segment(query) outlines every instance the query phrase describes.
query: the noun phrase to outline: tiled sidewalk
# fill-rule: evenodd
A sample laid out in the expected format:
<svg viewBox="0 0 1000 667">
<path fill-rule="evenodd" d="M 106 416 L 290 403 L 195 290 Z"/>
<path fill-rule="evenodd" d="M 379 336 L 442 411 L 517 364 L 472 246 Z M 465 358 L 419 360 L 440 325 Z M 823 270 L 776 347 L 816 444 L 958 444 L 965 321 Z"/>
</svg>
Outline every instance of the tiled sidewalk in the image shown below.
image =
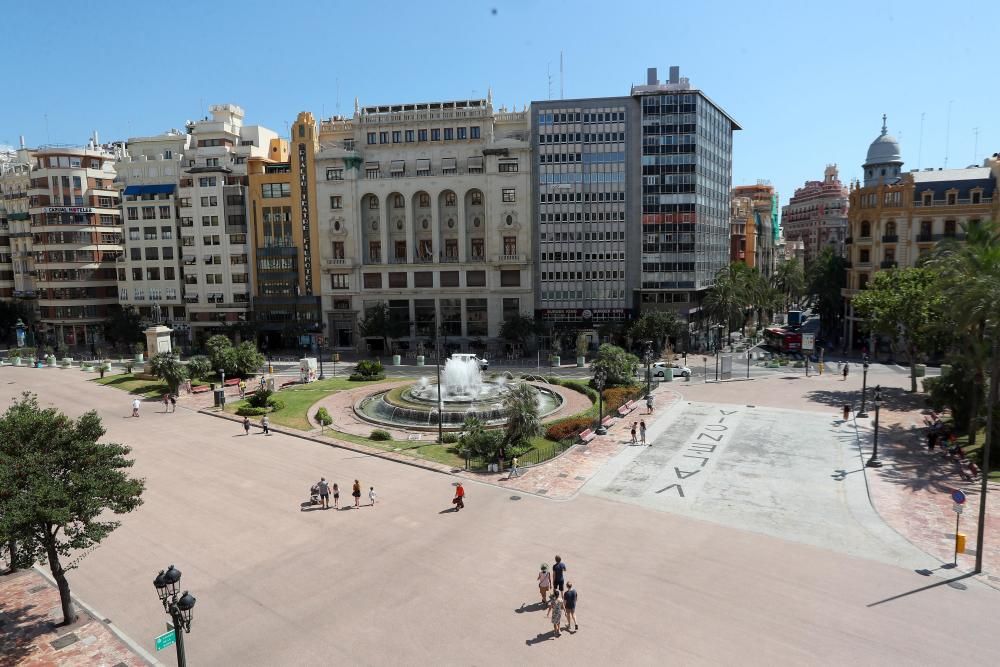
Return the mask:
<svg viewBox="0 0 1000 667">
<path fill-rule="evenodd" d="M 61 667 L 106 666 L 121 667 L 153 664 L 139 655 L 101 620 L 93 617 L 77 604 L 78 621 L 71 626 L 57 627 L 62 618 L 59 594 L 56 588 L 35 570 L 31 569 L 0 577 L 0 667 L 47 667 L 57 665 Z"/>
</svg>

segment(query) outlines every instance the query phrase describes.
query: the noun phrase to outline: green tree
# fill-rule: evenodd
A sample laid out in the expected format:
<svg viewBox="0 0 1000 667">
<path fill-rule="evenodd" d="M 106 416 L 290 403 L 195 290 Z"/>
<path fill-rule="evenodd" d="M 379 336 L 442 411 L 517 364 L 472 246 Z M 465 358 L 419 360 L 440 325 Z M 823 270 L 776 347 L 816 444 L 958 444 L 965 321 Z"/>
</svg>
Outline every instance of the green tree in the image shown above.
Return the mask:
<svg viewBox="0 0 1000 667">
<path fill-rule="evenodd" d="M 236 365 L 235 358 L 235 351 L 231 341 L 228 337 L 218 334 L 210 337 L 205 343 L 205 349 L 213 371 L 225 370 L 228 374 Z"/>
<path fill-rule="evenodd" d="M 534 319 L 520 314 L 516 314 L 504 320 L 501 326 L 499 333 L 500 337 L 509 343 L 520 343 L 525 344 L 531 337 L 537 333 L 537 326 Z"/>
<path fill-rule="evenodd" d="M 726 328 L 727 334 L 744 325 L 747 311 L 750 306 L 750 302 L 748 286 L 751 279 L 749 268 L 741 262 L 734 262 L 716 273 L 714 284 L 707 291 L 703 302 L 703 306 L 711 322 L 723 324 Z"/>
<path fill-rule="evenodd" d="M 206 357 L 202 355 L 198 355 L 189 359 L 187 363 L 187 368 L 188 374 L 191 379 L 198 379 L 206 377 L 212 372 L 212 365 L 210 360 Z"/>
<path fill-rule="evenodd" d="M 25 392 L 0 418 L 0 535 L 5 540 L 17 540 L 21 562 L 47 562 L 58 587 L 65 625 L 74 622 L 76 617 L 66 573 L 76 566 L 76 561 L 63 565 L 61 558 L 95 546 L 119 526 L 119 521 L 108 521 L 108 513 L 121 514 L 131 512 L 141 504 L 144 481 L 127 475 L 134 462 L 127 457 L 131 449 L 126 445 L 97 442 L 106 433 L 96 412 L 90 411 L 74 420 L 52 408 L 40 408 L 34 395 Z"/>
<path fill-rule="evenodd" d="M 777 265 L 771 277 L 771 285 L 781 296 L 783 309 L 787 312 L 793 304 L 798 303 L 806 292 L 806 278 L 802 264 L 797 260 L 792 259 L 783 261 Z"/>
<path fill-rule="evenodd" d="M 502 441 L 501 458 L 518 455 L 529 449 L 531 439 L 541 434 L 542 430 L 539 417 L 538 398 L 538 390 L 526 382 L 521 382 L 507 391 L 503 398 L 503 410 L 507 418 L 507 422 Z"/>
<path fill-rule="evenodd" d="M 248 377 L 257 373 L 260 368 L 264 365 L 265 360 L 264 355 L 258 351 L 254 342 L 249 341 L 245 341 L 234 348 L 232 355 L 233 366 L 227 369 L 227 373 L 241 377 Z"/>
<path fill-rule="evenodd" d="M 387 304 L 383 302 L 365 310 L 365 316 L 359 321 L 359 329 L 363 336 L 370 337 L 378 337 L 383 339 L 386 351 L 391 351 L 391 339 L 397 338 L 407 335 L 409 328 L 408 322 L 393 318 Z"/>
<path fill-rule="evenodd" d="M 807 291 L 814 307 L 821 317 L 821 328 L 825 335 L 830 336 L 835 333 L 842 312 L 843 302 L 841 291 L 846 285 L 846 264 L 843 258 L 835 254 L 831 248 L 824 248 L 817 258 L 810 263 L 806 273 Z"/>
<path fill-rule="evenodd" d="M 900 341 L 906 351 L 911 369 L 911 391 L 917 392 L 916 365 L 922 355 L 930 351 L 936 334 L 935 323 L 940 319 L 944 304 L 937 277 L 932 271 L 924 268 L 907 268 L 879 271 L 865 289 L 853 297 L 854 311 L 866 319 L 866 326 L 872 331 L 888 338 L 893 342 Z"/>
<path fill-rule="evenodd" d="M 645 312 L 629 329 L 629 335 L 634 341 L 653 340 L 657 350 L 662 350 L 669 342 L 669 338 L 678 336 L 684 331 L 684 324 L 673 311 L 664 310 Z"/>
<path fill-rule="evenodd" d="M 474 417 L 470 417 L 465 420 L 463 427 L 463 432 L 458 442 L 458 449 L 461 454 L 481 457 L 489 461 L 496 459 L 500 451 L 503 439 L 501 434 L 498 430 L 486 428 L 482 421 Z"/>
<path fill-rule="evenodd" d="M 325 407 L 320 407 L 317 411 L 315 415 L 315 419 L 321 426 L 321 432 L 325 427 L 330 426 L 333 422 L 332 417 L 328 411 Z"/>
<path fill-rule="evenodd" d="M 109 314 L 104 324 L 104 334 L 106 339 L 121 350 L 135 343 L 142 343 L 144 339 L 141 319 L 135 308 L 130 306 L 123 308 L 118 305 L 111 305 L 109 309 Z"/>
<path fill-rule="evenodd" d="M 167 383 L 169 392 L 173 394 L 177 393 L 180 384 L 186 380 L 188 376 L 188 368 L 179 361 L 175 360 L 172 355 L 161 353 L 153 356 L 150 360 L 151 367 L 154 375 L 161 378 Z"/>
<path fill-rule="evenodd" d="M 605 343 L 599 347 L 598 354 L 592 365 L 593 371 L 604 370 L 606 377 L 606 386 L 613 386 L 630 385 L 634 383 L 634 377 L 640 364 L 639 358 L 619 347 Z"/>
</svg>

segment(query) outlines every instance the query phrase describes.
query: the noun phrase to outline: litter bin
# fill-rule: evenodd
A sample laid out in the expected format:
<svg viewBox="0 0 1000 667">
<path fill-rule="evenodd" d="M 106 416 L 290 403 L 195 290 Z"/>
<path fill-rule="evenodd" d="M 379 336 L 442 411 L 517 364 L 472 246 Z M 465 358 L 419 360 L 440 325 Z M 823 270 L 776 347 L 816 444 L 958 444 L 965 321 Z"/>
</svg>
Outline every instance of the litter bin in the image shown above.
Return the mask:
<svg viewBox="0 0 1000 667">
<path fill-rule="evenodd" d="M 916 364 L 914 367 L 914 373 L 915 377 L 925 377 L 926 373 L 926 364 Z"/>
<path fill-rule="evenodd" d="M 663 378 L 663 382 L 672 382 L 674 378 L 673 376 L 674 372 L 674 368 L 668 367 L 663 370 L 664 373 Z"/>
<path fill-rule="evenodd" d="M 224 390 L 220 388 L 214 390 L 214 406 L 216 407 L 223 408 L 225 404 L 225 397 Z"/>
<path fill-rule="evenodd" d="M 401 364 L 401 355 L 393 355 L 392 358 L 392 365 L 395 366 L 400 366 Z"/>
</svg>

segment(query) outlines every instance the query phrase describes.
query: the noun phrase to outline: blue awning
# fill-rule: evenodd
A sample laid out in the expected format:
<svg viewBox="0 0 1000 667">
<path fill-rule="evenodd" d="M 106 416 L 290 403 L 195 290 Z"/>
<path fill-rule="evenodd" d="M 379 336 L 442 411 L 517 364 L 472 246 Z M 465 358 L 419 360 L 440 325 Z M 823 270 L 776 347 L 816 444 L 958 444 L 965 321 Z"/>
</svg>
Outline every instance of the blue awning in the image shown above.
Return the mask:
<svg viewBox="0 0 1000 667">
<path fill-rule="evenodd" d="M 126 187 L 124 191 L 124 195 L 162 194 L 172 194 L 175 190 L 175 184 L 158 184 L 156 185 L 131 185 Z"/>
</svg>

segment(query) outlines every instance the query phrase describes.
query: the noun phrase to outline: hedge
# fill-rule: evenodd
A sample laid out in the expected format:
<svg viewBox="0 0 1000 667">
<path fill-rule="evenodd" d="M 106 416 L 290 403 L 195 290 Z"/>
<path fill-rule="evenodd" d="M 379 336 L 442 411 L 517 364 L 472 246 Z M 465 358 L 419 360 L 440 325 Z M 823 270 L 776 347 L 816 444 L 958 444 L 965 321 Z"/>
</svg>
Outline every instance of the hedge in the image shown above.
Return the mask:
<svg viewBox="0 0 1000 667">
<path fill-rule="evenodd" d="M 644 393 L 643 387 L 640 386 L 636 387 L 614 387 L 603 390 L 603 399 L 605 414 L 612 413 L 625 404 L 632 400 L 640 398 Z"/>
<path fill-rule="evenodd" d="M 236 414 L 240 416 L 248 416 L 248 417 L 265 415 L 269 412 L 268 408 L 260 407 L 255 407 L 247 405 L 243 405 L 236 410 Z"/>
<path fill-rule="evenodd" d="M 392 439 L 392 437 L 390 433 L 384 430 L 376 429 L 371 432 L 369 439 L 375 441 L 388 441 Z"/>
<path fill-rule="evenodd" d="M 593 425 L 593 418 L 588 416 L 574 416 L 559 420 L 548 425 L 545 432 L 548 439 L 556 441 L 560 441 L 574 439 L 578 433 L 589 428 Z"/>
<path fill-rule="evenodd" d="M 372 375 L 365 375 L 354 373 L 349 376 L 349 381 L 377 381 L 384 380 L 386 376 L 384 374 Z"/>
</svg>

